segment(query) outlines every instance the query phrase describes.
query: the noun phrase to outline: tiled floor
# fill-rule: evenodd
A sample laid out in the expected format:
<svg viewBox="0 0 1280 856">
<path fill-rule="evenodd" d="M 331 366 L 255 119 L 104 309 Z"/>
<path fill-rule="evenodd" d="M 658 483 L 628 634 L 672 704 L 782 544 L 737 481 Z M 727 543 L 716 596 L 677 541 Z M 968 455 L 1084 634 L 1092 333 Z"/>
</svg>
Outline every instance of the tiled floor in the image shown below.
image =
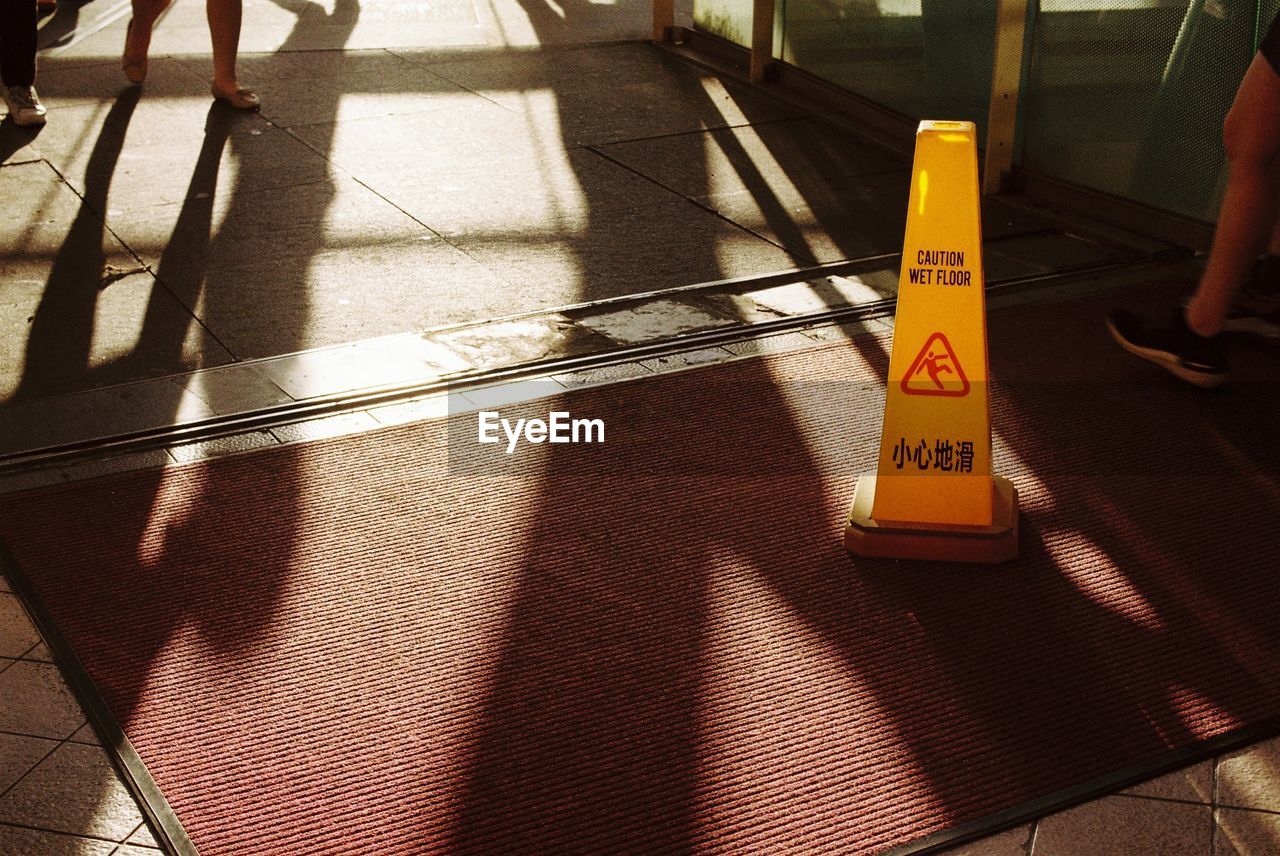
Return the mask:
<svg viewBox="0 0 1280 856">
<path fill-rule="evenodd" d="M 157 847 L 135 802 L 119 779 L 106 752 L 102 748 L 17 597 L 8 590 L 8 582 L 0 579 L 0 854 L 156 854 Z"/>
</svg>

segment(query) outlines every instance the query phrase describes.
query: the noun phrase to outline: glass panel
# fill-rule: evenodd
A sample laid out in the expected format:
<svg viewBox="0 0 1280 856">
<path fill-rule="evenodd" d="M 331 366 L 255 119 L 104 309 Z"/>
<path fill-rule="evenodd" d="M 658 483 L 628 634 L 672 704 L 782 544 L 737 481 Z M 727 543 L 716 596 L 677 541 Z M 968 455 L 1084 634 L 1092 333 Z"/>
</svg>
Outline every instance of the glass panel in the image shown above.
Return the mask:
<svg viewBox="0 0 1280 856">
<path fill-rule="evenodd" d="M 967 119 L 978 123 L 980 141 L 984 136 L 988 110 L 993 53 L 996 0 L 787 0 L 783 18 L 783 60 L 843 88 L 914 119 Z"/>
<path fill-rule="evenodd" d="M 1204 220 L 1214 220 L 1225 176 L 1221 124 L 1253 52 L 1260 8 L 1252 0 L 1041 0 L 1033 38 L 1033 58 L 1024 102 L 1022 163 L 1030 170 Z"/>
<path fill-rule="evenodd" d="M 750 47 L 752 23 L 752 0 L 694 0 L 693 9 L 693 19 L 696 28 L 728 40 L 742 46 Z"/>
</svg>

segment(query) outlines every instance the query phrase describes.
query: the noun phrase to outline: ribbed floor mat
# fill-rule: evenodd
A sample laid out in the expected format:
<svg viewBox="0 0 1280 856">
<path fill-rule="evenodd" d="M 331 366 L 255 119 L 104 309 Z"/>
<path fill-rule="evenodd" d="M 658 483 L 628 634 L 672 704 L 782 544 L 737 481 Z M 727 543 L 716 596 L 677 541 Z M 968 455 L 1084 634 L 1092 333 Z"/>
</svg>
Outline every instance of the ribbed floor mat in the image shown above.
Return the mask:
<svg viewBox="0 0 1280 856">
<path fill-rule="evenodd" d="M 991 321 L 996 466 L 1021 492 L 1023 543 L 1018 561 L 990 567 L 850 559 L 840 539 L 857 474 L 874 466 L 887 342 L 872 339 L 565 394 L 555 408 L 606 422 L 605 444 L 526 446 L 512 454 L 476 442 L 475 414 L 337 439 L 278 448 L 155 473 L 130 474 L 0 499 L 0 533 L 203 854 L 460 852 L 465 853 L 880 852 L 1270 718 L 1280 710 L 1280 583 L 1275 522 L 1280 515 L 1280 362 L 1274 347 L 1238 342 L 1236 383 L 1218 395 L 1187 387 L 1119 351 L 1105 336 L 1098 300 L 1032 308 Z M 504 416 L 547 414 L 547 401 L 501 409 Z"/>
</svg>

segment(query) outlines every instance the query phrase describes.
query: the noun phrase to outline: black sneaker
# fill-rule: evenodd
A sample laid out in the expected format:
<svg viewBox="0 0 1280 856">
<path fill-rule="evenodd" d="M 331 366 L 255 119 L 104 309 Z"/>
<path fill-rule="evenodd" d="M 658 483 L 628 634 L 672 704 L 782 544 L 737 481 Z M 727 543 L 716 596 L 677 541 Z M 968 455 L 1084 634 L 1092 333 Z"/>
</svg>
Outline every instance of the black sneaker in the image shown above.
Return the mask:
<svg viewBox="0 0 1280 856">
<path fill-rule="evenodd" d="M 1186 325 L 1181 307 L 1174 307 L 1171 321 L 1163 323 L 1151 322 L 1124 310 L 1112 311 L 1107 318 L 1107 325 L 1113 337 L 1121 347 L 1133 354 L 1161 366 L 1183 380 L 1204 388 L 1219 387 L 1228 380 L 1226 352 L 1220 337 L 1203 337 L 1191 331 Z"/>
<path fill-rule="evenodd" d="M 1223 325 L 1225 332 L 1243 333 L 1270 338 L 1280 338 L 1280 256 L 1264 255 L 1255 262 L 1246 281 L 1234 299 L 1230 312 Z"/>
<path fill-rule="evenodd" d="M 1280 338 L 1280 300 L 1276 300 L 1273 308 L 1269 309 L 1264 305 L 1253 302 L 1236 301 L 1233 305 L 1228 316 L 1223 323 L 1223 330 L 1227 332 L 1247 334 L 1265 338 Z"/>
<path fill-rule="evenodd" d="M 1265 254 L 1256 260 L 1241 290 L 1241 294 L 1270 299 L 1280 303 L 1280 255 Z"/>
<path fill-rule="evenodd" d="M 0 94 L 9 109 L 9 116 L 16 125 L 27 127 L 44 125 L 46 121 L 46 108 L 40 101 L 34 86 L 5 86 Z"/>
</svg>

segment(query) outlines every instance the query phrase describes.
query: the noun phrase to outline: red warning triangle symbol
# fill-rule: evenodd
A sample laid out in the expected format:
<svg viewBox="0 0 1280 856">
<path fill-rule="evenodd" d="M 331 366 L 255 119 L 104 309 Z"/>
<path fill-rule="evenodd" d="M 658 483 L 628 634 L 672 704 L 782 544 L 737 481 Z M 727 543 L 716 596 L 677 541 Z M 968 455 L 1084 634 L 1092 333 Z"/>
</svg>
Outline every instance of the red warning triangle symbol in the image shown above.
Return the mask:
<svg viewBox="0 0 1280 856">
<path fill-rule="evenodd" d="M 901 390 L 906 394 L 957 397 L 966 396 L 970 390 L 970 384 L 949 342 L 942 332 L 931 334 L 901 381 Z"/>
</svg>

